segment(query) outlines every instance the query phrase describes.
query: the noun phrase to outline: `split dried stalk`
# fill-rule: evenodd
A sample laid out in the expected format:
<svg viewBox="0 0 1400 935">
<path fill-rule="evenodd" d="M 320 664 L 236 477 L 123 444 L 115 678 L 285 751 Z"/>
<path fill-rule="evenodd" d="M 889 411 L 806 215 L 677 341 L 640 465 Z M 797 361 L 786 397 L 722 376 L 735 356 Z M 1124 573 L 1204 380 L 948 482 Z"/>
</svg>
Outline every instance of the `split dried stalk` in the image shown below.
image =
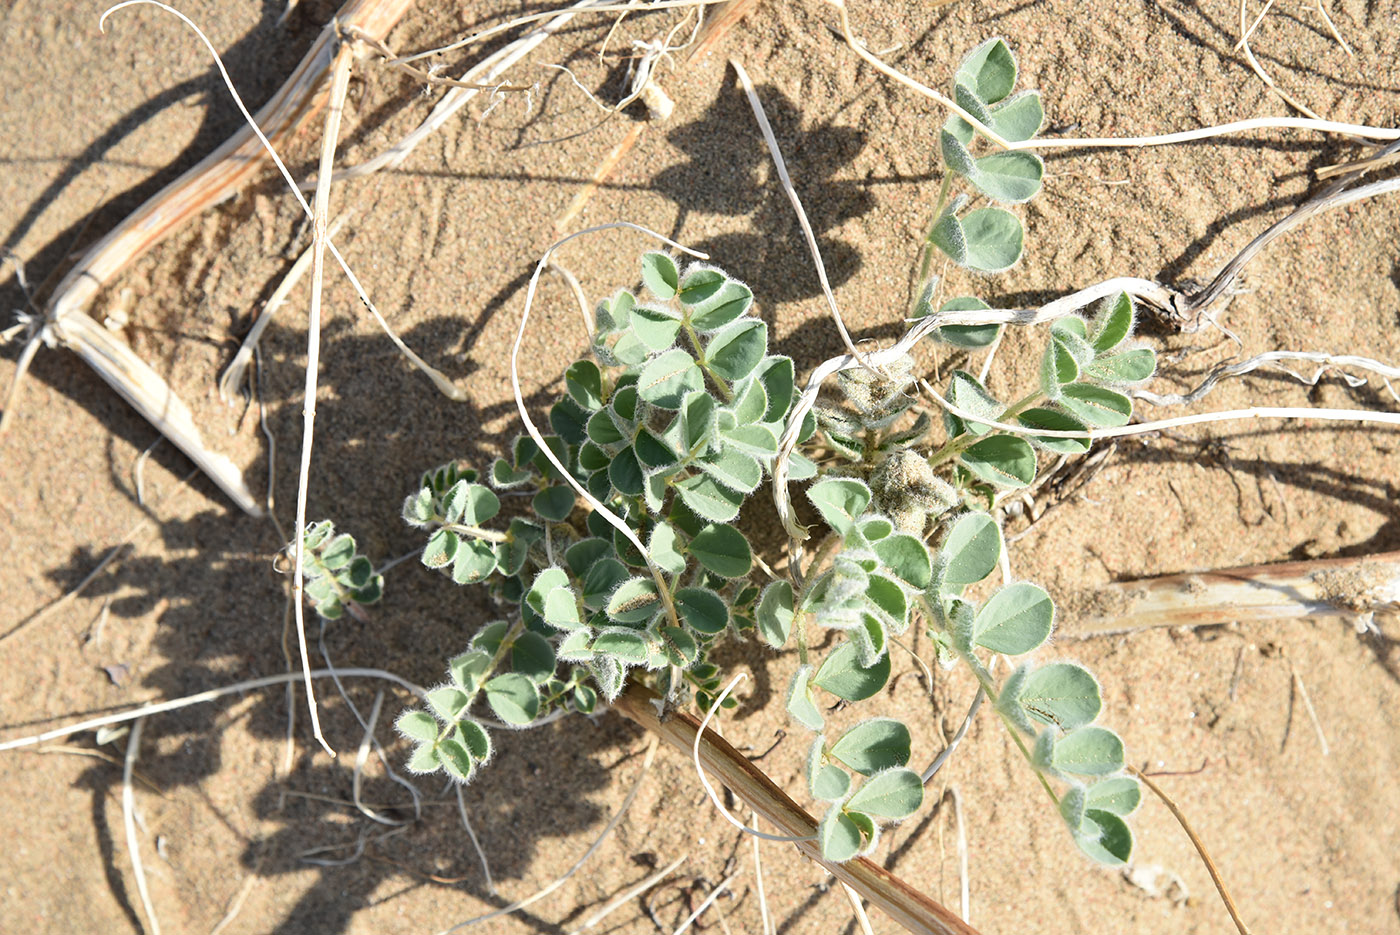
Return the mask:
<svg viewBox="0 0 1400 935">
<path fill-rule="evenodd" d="M 263 511 L 243 480 L 242 473 L 227 457 L 208 449 L 189 409 L 152 368 L 139 358 L 125 342 L 96 323 L 86 312 L 96 294 L 138 258 L 198 214 L 233 195 L 259 174 L 268 151 L 250 126 L 243 128 L 191 169 L 157 193 L 94 245 L 61 280 L 36 327 L 35 339 L 71 348 L 131 405 L 198 464 L 239 507 L 256 516 Z M 254 118 L 272 146 L 289 140 L 322 109 L 329 95 L 327 81 L 338 43 L 337 27 L 352 27 L 367 36 L 383 38 L 411 6 L 413 0 L 348 0 L 333 23 L 324 28 L 294 72 Z M 12 414 L 24 368 L 20 366 L 0 424 L 1 433 Z M 24 364 L 33 353 L 26 348 Z"/>
<path fill-rule="evenodd" d="M 1079 639 L 1126 634 L 1149 629 L 1303 617 L 1331 617 L 1345 619 L 1363 629 L 1369 628 L 1375 614 L 1400 612 L 1400 550 L 1362 558 L 1329 559 L 1250 566 L 1193 574 L 1182 574 L 1111 584 L 1094 593 L 1092 609 L 1073 623 L 1073 632 L 1061 634 L 1061 639 Z"/>
<path fill-rule="evenodd" d="M 793 842 L 798 849 L 915 935 L 976 935 L 975 931 L 950 911 L 865 857 L 838 864 L 822 860 L 816 836 L 817 822 L 766 775 L 712 730 L 700 737 L 699 754 L 704 769 L 730 789 L 743 803 L 786 835 L 807 839 Z M 688 713 L 674 712 L 663 722 L 656 713 L 660 697 L 640 686 L 632 685 L 615 702 L 614 709 L 688 755 L 694 746 L 700 723 Z"/>
</svg>

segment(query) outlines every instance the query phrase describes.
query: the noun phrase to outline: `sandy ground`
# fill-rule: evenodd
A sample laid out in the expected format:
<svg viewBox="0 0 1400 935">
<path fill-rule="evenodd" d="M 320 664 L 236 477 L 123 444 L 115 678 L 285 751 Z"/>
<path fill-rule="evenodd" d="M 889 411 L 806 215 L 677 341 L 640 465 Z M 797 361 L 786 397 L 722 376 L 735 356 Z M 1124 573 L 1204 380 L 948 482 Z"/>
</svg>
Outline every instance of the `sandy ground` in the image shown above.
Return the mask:
<svg viewBox="0 0 1400 935">
<path fill-rule="evenodd" d="M 311 514 L 332 517 L 381 561 L 416 547 L 397 510 L 420 470 L 457 457 L 484 466 L 517 431 L 505 363 L 532 263 L 559 232 L 626 218 L 708 251 L 753 287 L 779 348 L 805 371 L 840 348 L 797 228 L 725 56 L 740 57 L 753 75 L 810 214 L 848 323 L 857 337 L 887 340 L 898 333 L 916 247 L 937 189 L 936 107 L 864 67 L 836 38 L 829 6 L 768 0 L 709 57 L 662 67 L 675 115 L 637 130 L 636 144 L 572 220 L 555 224 L 640 115 L 603 116 L 553 62 L 607 99 L 617 99 L 625 66 L 596 57 L 611 19 L 580 20 L 509 76 L 532 87 L 454 121 L 397 169 L 334 191 L 333 211 L 354 210 L 342 248 L 407 343 L 469 391 L 468 403 L 449 403 L 402 361 L 337 274 L 329 277 Z M 359 725 L 328 684 L 321 695 L 334 762 L 314 747 L 301 710 L 288 769 L 286 694 L 275 689 L 151 720 L 142 739 L 135 794 L 146 873 L 164 932 L 252 932 L 433 932 L 533 893 L 580 857 L 637 779 L 647 738 L 615 716 L 500 737 L 497 760 L 463 798 L 496 880 L 488 890 L 449 791 L 429 782 L 423 819 L 400 830 L 372 823 L 347 806 Z M 122 542 L 130 544 L 64 608 L 0 646 L 0 719 L 7 739 L 86 713 L 283 671 L 284 582 L 270 561 L 280 542 L 270 523 L 244 517 L 70 352 L 41 352 L 0 452 L 0 535 L 6 559 L 1 633 L 62 596 Z M 1209 844 L 1255 932 L 1400 932 L 1400 623 L 1382 620 L 1385 638 L 1361 637 L 1344 624 L 1297 621 L 1077 642 L 1072 614 L 1044 655 L 1091 663 L 1133 761 L 1157 771 Z M 1309 422 L 1227 424 L 1118 446 L 1090 485 L 1016 543 L 1014 569 L 1072 603 L 1108 580 L 1288 559 L 1360 555 L 1400 548 L 1395 431 Z M 42 296 L 74 256 L 239 125 L 194 37 L 154 10 L 126 11 L 100 36 L 100 2 L 20 0 L 0 17 L 0 231 Z M 987 36 L 1004 35 L 1019 55 L 1024 84 L 1044 91 L 1050 132 L 1099 136 L 1160 132 L 1288 111 L 1233 53 L 1239 13 L 1230 3 L 953 2 L 888 2 L 855 7 L 857 30 L 895 65 L 942 88 L 962 54 Z M 1203 279 L 1316 186 L 1311 170 L 1355 155 L 1354 145 L 1298 132 L 1268 132 L 1168 149 L 1055 152 L 1043 195 L 1022 211 L 1030 232 L 1024 262 L 995 279 L 950 272 L 949 288 L 1001 305 L 1030 305 L 1115 275 Z M 94 305 L 189 401 L 206 433 L 263 490 L 273 465 L 278 518 L 291 522 L 305 346 L 305 284 L 265 338 L 262 388 L 273 458 L 253 407 L 220 404 L 214 382 L 255 313 L 309 239 L 296 207 L 270 174 L 136 262 Z M 1148 801 L 1137 817 L 1139 885 L 1079 858 L 998 725 L 982 719 L 941 776 L 959 791 L 966 822 L 972 923 L 985 933 L 1233 932 L 1191 845 L 1160 803 Z M 100 749 L 87 734 L 57 747 L 0 755 L 0 932 L 123 932 L 143 925 L 121 821 L 121 739 Z M 1400 203 L 1393 198 L 1334 211 L 1268 248 L 1223 316 L 1243 350 L 1212 333 L 1151 337 L 1163 353 L 1162 387 L 1179 391 L 1227 354 L 1314 348 L 1400 361 Z M 689 860 L 653 898 L 666 932 L 731 873 L 730 891 L 695 929 L 761 932 L 752 846 L 717 819 L 684 759 L 664 750 L 641 781 L 635 805 L 578 876 L 524 912 L 478 931 L 567 932 L 608 899 L 683 854 Z M 1400 121 L 1400 4 L 1346 0 L 1327 5 L 1354 58 L 1333 40 L 1312 4 L 1279 3 L 1252 39 L 1259 59 L 1288 90 L 1331 119 L 1392 126 Z M 377 665 L 430 684 L 491 608 L 410 561 L 395 568 L 369 623 L 337 622 L 325 635 L 337 665 Z M 251 103 L 269 96 L 335 8 L 307 0 L 280 26 L 281 4 L 189 2 Z M 850 907 L 823 872 L 780 844 L 760 847 L 768 902 L 780 933 L 853 931 Z M 379 64 L 353 76 L 342 153 L 354 163 L 416 126 L 436 95 Z M 958 904 L 956 825 L 946 803 L 885 834 L 876 859 L 948 905 Z M 573 298 L 557 278 L 545 278 L 526 345 L 526 395 L 539 407 L 582 345 Z M 793 659 L 734 647 L 725 660 L 755 676 L 725 734 L 758 755 L 788 728 L 777 705 Z M 1384 388 L 1263 376 L 1223 387 L 1201 404 L 1396 408 Z M 918 726 L 916 758 L 931 758 L 973 694 L 968 677 L 939 675 L 932 704 L 917 678 L 899 680 L 886 702 Z M 389 38 L 396 50 L 429 48 L 535 5 L 421 3 Z M 593 298 L 634 280 L 640 237 L 609 232 L 561 255 Z M 992 387 L 1008 394 L 1034 378 L 1036 335 L 1014 334 L 1001 349 Z M 803 741 L 790 733 L 762 763 L 800 799 Z M 677 14 L 628 18 L 610 48 L 662 36 Z M 394 810 L 406 797 L 371 758 L 363 797 Z M 653 932 L 642 900 L 631 900 L 598 930 Z M 303 175 L 315 159 L 313 132 L 286 154 Z M 948 350 L 924 349 L 927 372 L 958 364 Z M 366 713 L 378 685 L 354 683 L 348 695 Z M 1296 692 L 1302 679 L 1330 756 Z M 4 308 L 24 300 L 7 268 Z M 0 381 L 9 383 L 18 349 L 0 357 Z M 473 61 L 457 52 L 442 59 L 449 73 Z"/>
</svg>

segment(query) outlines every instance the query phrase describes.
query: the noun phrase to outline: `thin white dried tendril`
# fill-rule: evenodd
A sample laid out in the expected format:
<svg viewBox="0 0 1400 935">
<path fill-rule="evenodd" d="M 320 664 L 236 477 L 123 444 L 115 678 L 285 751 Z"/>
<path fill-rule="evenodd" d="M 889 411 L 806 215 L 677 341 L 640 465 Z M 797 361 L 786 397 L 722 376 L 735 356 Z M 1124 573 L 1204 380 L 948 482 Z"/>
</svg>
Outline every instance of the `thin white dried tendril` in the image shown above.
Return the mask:
<svg viewBox="0 0 1400 935">
<path fill-rule="evenodd" d="M 734 677 L 710 707 L 701 722 L 696 732 L 692 748 L 692 760 L 701 783 L 716 810 L 732 825 L 743 832 L 764 840 L 783 842 L 796 842 L 816 840 L 816 835 L 794 836 L 769 834 L 748 826 L 731 814 L 720 800 L 703 769 L 700 757 L 700 743 L 712 717 L 732 691 L 748 675 L 741 672 Z"/>
<path fill-rule="evenodd" d="M 558 10 L 521 16 L 444 46 L 395 58 L 390 64 L 409 63 L 482 42 L 498 34 L 528 23 L 546 19 L 558 15 Z M 728 0 L 651 0 L 646 3 L 610 4 L 591 6 L 584 11 L 593 13 L 614 12 L 649 12 L 666 9 L 713 5 L 728 2 Z"/>
<path fill-rule="evenodd" d="M 16 739 L 0 742 L 0 752 L 38 744 L 111 725 L 123 723 L 219 699 L 251 690 L 301 681 L 301 673 L 285 672 L 244 681 L 171 700 L 142 705 L 130 710 L 85 720 L 71 725 Z M 409 691 L 423 701 L 427 701 L 427 690 L 389 671 L 373 668 L 343 668 L 332 671 L 328 669 L 313 670 L 309 673 L 312 678 L 349 677 L 376 678 L 392 682 Z"/>
<path fill-rule="evenodd" d="M 1130 395 L 1156 406 L 1182 405 L 1196 402 L 1209 393 L 1222 379 L 1242 376 L 1266 366 L 1272 366 L 1300 382 L 1314 387 L 1325 374 L 1336 371 L 1351 388 L 1366 385 L 1367 380 L 1341 369 L 1347 367 L 1370 371 L 1380 376 L 1392 395 L 1396 395 L 1389 379 L 1400 379 L 1400 369 L 1369 358 L 1352 355 L 1335 355 L 1327 352 L 1281 351 L 1265 352 L 1237 363 L 1220 365 L 1211 371 L 1196 388 L 1185 394 L 1156 394 L 1146 390 L 1132 390 Z M 1278 361 L 1295 360 L 1321 364 L 1310 377 L 1283 366 Z"/>
<path fill-rule="evenodd" d="M 863 366 L 874 372 L 875 368 L 855 346 L 848 332 L 829 282 L 816 237 L 788 172 L 781 152 L 760 100 L 746 71 L 740 62 L 732 58 L 728 61 L 739 78 L 774 163 L 782 185 L 793 207 L 813 260 L 821 287 L 841 337 L 850 354 Z"/>
<path fill-rule="evenodd" d="M 423 140 L 439 129 L 459 110 L 481 92 L 479 88 L 454 87 L 443 96 L 420 125 L 393 146 L 365 162 L 337 170 L 335 180 L 339 182 L 366 176 L 381 169 L 399 166 Z M 485 58 L 462 74 L 460 81 L 489 85 L 574 18 L 579 12 L 600 4 L 600 0 L 581 0 L 566 10 L 557 12 L 548 22 Z M 309 188 L 315 181 L 304 183 Z"/>
<path fill-rule="evenodd" d="M 1249 119 L 1192 130 L 1149 136 L 1109 138 L 1075 138 L 1035 139 L 1013 142 L 1004 139 L 944 95 L 886 64 L 853 40 L 845 5 L 841 0 L 830 0 L 840 11 L 846 42 L 859 56 L 885 75 L 952 110 L 998 146 L 1010 150 L 1085 148 L 1134 148 L 1174 144 L 1263 129 L 1296 129 L 1345 134 L 1375 141 L 1400 140 L 1400 129 L 1384 128 L 1305 118 L 1275 117 Z"/>
<path fill-rule="evenodd" d="M 939 405 L 955 416 L 1013 434 L 1032 437 L 1050 437 L 1092 440 L 1145 434 L 1165 429 L 1197 424 L 1248 419 L 1321 419 L 1339 421 L 1370 422 L 1400 426 L 1400 412 L 1304 407 L 1258 407 L 1205 413 L 1107 428 L 1091 428 L 1081 431 L 1037 429 L 990 420 L 955 405 L 937 393 L 925 380 L 918 383 Z"/>
<path fill-rule="evenodd" d="M 628 524 L 588 491 L 557 458 L 530 417 L 524 402 L 519 375 L 519 356 L 540 276 L 549 265 L 556 250 L 575 238 L 605 230 L 627 228 L 648 235 L 682 252 L 701 259 L 708 259 L 708 255 L 684 246 L 658 233 L 631 222 L 618 221 L 592 227 L 571 234 L 553 243 L 540 258 L 529 280 L 524 307 L 516 337 L 511 351 L 510 368 L 511 384 L 518 413 L 529 434 L 546 458 L 574 490 L 613 527 L 623 534 L 645 560 L 669 613 L 674 619 L 675 613 L 662 570 L 654 562 L 648 549 Z"/>
<path fill-rule="evenodd" d="M 591 857 L 603 843 L 622 817 L 627 814 L 649 770 L 658 746 L 658 737 L 653 733 L 642 766 L 630 791 L 593 843 L 570 869 L 551 883 L 530 896 L 499 909 L 461 922 L 438 934 L 447 935 L 472 925 L 505 915 L 511 914 L 532 904 L 554 892 L 572 877 Z"/>
</svg>

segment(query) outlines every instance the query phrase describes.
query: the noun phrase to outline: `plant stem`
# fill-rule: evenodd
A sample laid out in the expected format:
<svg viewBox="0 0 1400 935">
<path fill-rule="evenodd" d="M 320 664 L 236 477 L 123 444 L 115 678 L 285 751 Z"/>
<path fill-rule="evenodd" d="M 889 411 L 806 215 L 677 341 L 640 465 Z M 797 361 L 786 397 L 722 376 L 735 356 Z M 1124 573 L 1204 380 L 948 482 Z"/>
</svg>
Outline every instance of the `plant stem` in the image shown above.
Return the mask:
<svg viewBox="0 0 1400 935">
<path fill-rule="evenodd" d="M 983 436 L 969 432 L 950 439 L 927 459 L 930 466 L 935 467 L 959 455 Z M 1045 399 L 1043 392 L 1037 391 L 1025 396 L 1013 403 L 994 420 L 1003 423 L 1015 418 L 1021 413 Z"/>
</svg>

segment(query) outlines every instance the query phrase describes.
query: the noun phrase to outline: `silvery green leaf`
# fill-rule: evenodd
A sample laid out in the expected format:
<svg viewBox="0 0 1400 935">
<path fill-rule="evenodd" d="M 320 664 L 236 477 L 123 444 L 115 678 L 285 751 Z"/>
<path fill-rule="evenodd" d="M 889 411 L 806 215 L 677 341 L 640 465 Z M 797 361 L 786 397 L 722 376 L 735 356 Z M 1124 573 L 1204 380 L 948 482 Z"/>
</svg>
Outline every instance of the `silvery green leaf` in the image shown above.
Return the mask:
<svg viewBox="0 0 1400 935">
<path fill-rule="evenodd" d="M 969 446 L 959 457 L 960 462 L 980 478 L 998 486 L 1016 488 L 1028 486 L 1035 476 L 1036 464 L 1035 454 L 1030 445 L 1023 437 L 1008 435 L 992 435 Z"/>
<path fill-rule="evenodd" d="M 878 540 L 871 545 L 883 566 L 912 589 L 922 591 L 930 585 L 932 578 L 932 564 L 928 549 L 921 540 L 912 535 L 899 533 Z"/>
<path fill-rule="evenodd" d="M 830 754 L 861 774 L 868 776 L 884 769 L 906 766 L 911 756 L 911 736 L 908 727 L 901 722 L 891 718 L 873 718 L 859 723 L 844 733 L 831 747 Z"/>
<path fill-rule="evenodd" d="M 410 772 L 416 774 L 427 774 L 435 771 L 443 765 L 434 744 L 425 743 L 417 746 L 406 765 Z"/>
<path fill-rule="evenodd" d="M 637 496 L 643 493 L 646 472 L 638 460 L 634 449 L 629 447 L 623 449 L 615 455 L 608 468 L 608 478 L 611 484 L 618 492 L 628 496 Z"/>
<path fill-rule="evenodd" d="M 1127 424 L 1132 413 L 1132 402 L 1128 397 L 1110 390 L 1089 383 L 1074 383 L 1063 387 L 1058 402 L 1073 415 L 1090 426 L 1103 427 L 1115 427 Z"/>
<path fill-rule="evenodd" d="M 411 525 L 421 528 L 430 524 L 433 517 L 433 511 L 434 499 L 432 489 L 424 487 L 415 494 L 409 495 L 405 500 L 402 513 L 404 520 Z"/>
<path fill-rule="evenodd" d="M 526 676 L 518 673 L 506 673 L 494 677 L 486 682 L 483 687 L 488 704 L 501 720 L 514 726 L 525 726 L 532 722 L 539 713 L 540 700 L 538 688 L 535 682 Z"/>
<path fill-rule="evenodd" d="M 1121 739 L 1112 730 L 1099 726 L 1090 725 L 1073 730 L 1056 740 L 1051 754 L 1050 765 L 1057 770 L 1078 775 L 1106 775 L 1119 772 L 1123 767 L 1123 745 Z"/>
<path fill-rule="evenodd" d="M 727 446 L 718 455 L 711 455 L 694 462 L 694 466 L 726 488 L 741 494 L 753 493 L 762 481 L 762 468 L 758 461 L 752 456 L 741 451 L 735 446 Z"/>
<path fill-rule="evenodd" d="M 492 752 L 492 746 L 489 734 L 482 725 L 475 721 L 469 719 L 458 722 L 457 729 L 460 735 L 456 739 L 463 743 L 473 759 L 479 763 L 490 759 Z"/>
<path fill-rule="evenodd" d="M 784 579 L 780 579 L 769 584 L 764 590 L 758 604 L 756 618 L 757 629 L 760 637 L 764 642 L 776 649 L 782 649 L 788 640 L 795 617 L 794 608 L 794 596 L 791 583 Z"/>
<path fill-rule="evenodd" d="M 795 390 L 795 373 L 793 361 L 789 357 L 779 356 L 770 356 L 765 358 L 756 369 L 755 373 L 764 386 L 768 407 L 761 421 L 775 424 L 781 422 L 786 416 L 791 406 Z"/>
<path fill-rule="evenodd" d="M 729 621 L 729 611 L 724 599 L 708 588 L 690 587 L 677 589 L 674 595 L 674 600 L 677 611 L 685 622 L 700 633 L 712 635 L 722 632 L 727 626 Z"/>
<path fill-rule="evenodd" d="M 1036 649 L 1047 639 L 1053 626 L 1054 606 L 1050 596 L 1041 587 L 1025 582 L 1018 582 L 1003 587 L 991 596 L 978 612 L 975 619 L 973 641 L 979 646 L 1004 655 L 1020 655 Z"/>
<path fill-rule="evenodd" d="M 1021 689 L 1019 703 L 1027 715 L 1045 724 L 1053 725 L 1067 731 L 1090 724 L 1098 717 L 1102 707 L 1101 691 L 1097 680 L 1086 668 L 1071 662 L 1055 662 L 1034 669 L 1027 677 Z"/>
<path fill-rule="evenodd" d="M 710 339 L 705 348 L 704 363 L 711 372 L 726 380 L 737 381 L 752 373 L 764 356 L 767 348 L 767 328 L 764 323 L 755 319 L 740 319 L 723 328 Z"/>
<path fill-rule="evenodd" d="M 1020 258 L 1023 246 L 1024 232 L 1020 221 L 1011 213 L 999 208 L 987 207 L 971 211 L 960 220 L 965 246 L 965 258 L 960 264 L 981 272 L 1001 272 L 1011 268 Z"/>
<path fill-rule="evenodd" d="M 659 521 L 653 528 L 648 545 L 648 551 L 653 562 L 668 574 L 679 575 L 685 570 L 687 563 L 683 552 L 684 548 L 674 528 L 664 521 Z"/>
<path fill-rule="evenodd" d="M 928 242 L 944 253 L 960 266 L 967 266 L 969 253 L 966 233 L 961 222 L 951 210 L 946 210 L 931 227 L 928 236 Z"/>
<path fill-rule="evenodd" d="M 599 409 L 604 405 L 602 372 L 594 361 L 583 359 L 575 362 L 565 371 L 565 383 L 568 394 L 579 406 L 590 411 Z"/>
<path fill-rule="evenodd" d="M 511 647 L 511 668 L 516 672 L 529 678 L 536 683 L 541 683 L 553 675 L 555 670 L 555 652 L 549 641 L 537 633 L 526 631 L 518 636 Z"/>
<path fill-rule="evenodd" d="M 971 374 L 959 369 L 954 371 L 950 379 L 948 390 L 948 401 L 958 408 L 993 422 L 999 421 L 1007 406 L 998 400 Z M 990 431 L 990 426 L 980 422 L 965 419 L 960 416 L 949 416 L 957 430 L 954 434 L 961 434 L 964 430 L 976 435 L 981 435 Z"/>
<path fill-rule="evenodd" d="M 1084 368 L 1084 379 L 1105 384 L 1128 384 L 1141 382 L 1151 377 L 1156 368 L 1156 354 L 1151 348 L 1135 348 L 1126 351 L 1101 356 Z"/>
<path fill-rule="evenodd" d="M 864 513 L 871 500 L 870 488 L 863 482 L 853 478 L 826 478 L 809 488 L 808 496 L 823 518 L 834 531 L 844 537 L 853 529 L 859 516 Z"/>
<path fill-rule="evenodd" d="M 1095 809 L 1121 816 L 1131 815 L 1141 803 L 1142 794 L 1140 785 L 1136 779 L 1126 776 L 1104 778 L 1086 788 L 1085 809 Z"/>
<path fill-rule="evenodd" d="M 936 567 L 939 571 L 938 583 L 957 592 L 967 585 L 980 581 L 996 568 L 1001 553 L 1001 533 L 995 522 L 986 513 L 969 513 L 956 521 L 949 531 L 939 551 Z"/>
<path fill-rule="evenodd" d="M 439 730 L 438 722 L 430 715 L 420 710 L 410 710 L 403 713 L 395 723 L 397 730 L 404 736 L 413 740 L 431 743 L 436 740 Z"/>
<path fill-rule="evenodd" d="M 449 661 L 449 674 L 455 684 L 465 692 L 474 692 L 478 687 L 482 677 L 491 669 L 492 655 L 479 649 L 460 654 Z"/>
<path fill-rule="evenodd" d="M 966 146 L 954 135 L 943 129 L 940 133 L 940 151 L 943 160 L 948 169 L 961 175 L 970 176 L 976 171 L 976 163 Z"/>
<path fill-rule="evenodd" d="M 668 300 L 676 296 L 679 285 L 679 273 L 673 260 L 663 253 L 653 251 L 645 253 L 642 259 L 642 278 L 645 285 L 654 295 L 663 300 Z"/>
<path fill-rule="evenodd" d="M 679 300 L 686 305 L 695 306 L 715 296 L 727 281 L 727 276 L 720 270 L 712 266 L 697 263 L 688 268 L 680 283 Z"/>
<path fill-rule="evenodd" d="M 1098 862 L 1110 866 L 1120 866 L 1127 863 L 1132 854 L 1133 840 L 1131 829 L 1120 817 L 1108 811 L 1097 809 L 1086 809 L 1079 833 L 1075 835 L 1076 842 L 1085 853 Z"/>
<path fill-rule="evenodd" d="M 564 522 L 573 511 L 577 496 L 571 487 L 559 485 L 547 487 L 537 492 L 532 500 L 532 508 L 541 518 L 553 522 Z"/>
<path fill-rule="evenodd" d="M 789 684 L 785 706 L 794 719 L 810 730 L 819 731 L 824 725 L 824 720 L 813 699 L 809 684 L 814 669 L 809 665 L 803 665 L 798 668 Z"/>
<path fill-rule="evenodd" d="M 752 551 L 746 538 L 735 528 L 726 524 L 712 523 L 703 528 L 690 542 L 688 550 L 707 570 L 726 578 L 735 579 L 747 576 L 752 567 Z"/>
<path fill-rule="evenodd" d="M 703 520 L 726 523 L 734 519 L 738 514 L 743 502 L 744 494 L 733 491 L 719 484 L 709 476 L 702 474 L 681 481 L 674 486 L 685 506 Z"/>
<path fill-rule="evenodd" d="M 857 647 L 850 642 L 841 642 L 825 659 L 811 683 L 847 701 L 859 701 L 874 695 L 888 682 L 891 669 L 889 655 L 882 655 L 874 665 L 865 668 L 859 665 Z"/>
<path fill-rule="evenodd" d="M 466 693 L 454 687 L 447 686 L 434 689 L 428 692 L 426 699 L 429 707 L 440 720 L 446 723 L 453 723 L 464 713 L 470 699 Z"/>
<path fill-rule="evenodd" d="M 452 579 L 459 584 L 467 584 L 479 582 L 491 574 L 496 568 L 498 556 L 492 544 L 481 539 L 469 539 L 461 542 L 456 551 L 453 562 Z"/>
<path fill-rule="evenodd" d="M 732 388 L 734 400 L 727 408 L 731 411 L 738 426 L 745 426 L 762 421 L 768 408 L 767 392 L 757 373 L 751 376 Z"/>
<path fill-rule="evenodd" d="M 633 577 L 619 585 L 608 598 L 606 609 L 608 616 L 619 623 L 635 623 L 645 621 L 660 609 L 661 602 L 655 581 L 649 577 Z"/>
<path fill-rule="evenodd" d="M 976 159 L 969 176 L 975 186 L 993 200 L 1005 203 L 1023 203 L 1033 198 L 1040 190 L 1044 173 L 1044 164 L 1040 157 L 1024 151 L 1008 151 L 995 153 Z"/>
<path fill-rule="evenodd" d="M 818 824 L 817 834 L 823 860 L 838 863 L 844 862 L 854 857 L 859 853 L 862 841 L 860 830 L 850 817 L 845 814 L 839 804 L 833 804 Z"/>
<path fill-rule="evenodd" d="M 713 295 L 692 303 L 690 318 L 692 326 L 701 333 L 711 332 L 742 317 L 752 306 L 753 294 L 746 285 L 729 279 Z"/>
<path fill-rule="evenodd" d="M 1058 410 L 1046 408 L 1031 408 L 1017 415 L 1017 421 L 1026 428 L 1059 431 L 1086 431 L 1086 438 L 1076 438 L 1049 436 L 1030 436 L 1031 444 L 1049 451 L 1062 454 L 1081 454 L 1090 448 L 1090 440 L 1087 436 L 1087 426 L 1068 414 Z"/>
<path fill-rule="evenodd" d="M 890 820 L 900 820 L 914 813 L 923 802 L 923 785 L 918 773 L 903 767 L 897 767 L 877 773 L 867 780 L 845 804 L 847 810 Z"/>
<path fill-rule="evenodd" d="M 674 344 L 681 325 L 680 321 L 670 310 L 643 305 L 634 309 L 632 314 L 631 331 L 650 351 L 657 352 L 671 348 Z"/>
<path fill-rule="evenodd" d="M 704 388 L 703 375 L 690 354 L 680 348 L 672 348 L 649 362 L 641 372 L 638 379 L 637 392 L 646 401 L 665 409 L 677 409 L 688 393 Z"/>
<path fill-rule="evenodd" d="M 1022 142 L 1030 139 L 1038 133 L 1044 121 L 1044 112 L 1039 92 L 1032 90 L 1026 90 L 1014 94 L 1010 97 L 992 106 L 989 126 L 1008 142 Z"/>
<path fill-rule="evenodd" d="M 770 458 L 776 454 L 778 449 L 778 438 L 772 429 L 765 425 L 755 424 L 753 425 L 740 425 L 720 433 L 726 449 L 732 448 L 752 457 L 763 458 Z"/>
<path fill-rule="evenodd" d="M 506 489 L 518 486 L 528 481 L 532 475 L 528 470 L 514 468 L 509 462 L 502 458 L 497 458 L 493 463 L 491 474 L 491 484 L 500 489 Z"/>
<path fill-rule="evenodd" d="M 645 639 L 635 631 L 609 628 L 600 631 L 590 647 L 595 654 L 612 658 L 631 665 L 644 663 L 648 656 L 648 649 Z M 604 695 L 608 694 L 608 688 L 604 686 Z"/>
<path fill-rule="evenodd" d="M 464 745 L 455 738 L 447 738 L 435 745 L 436 754 L 445 770 L 453 779 L 465 783 L 469 781 L 474 770 L 474 765 L 469 753 Z"/>
<path fill-rule="evenodd" d="M 989 105 L 995 104 L 1008 96 L 1014 88 L 1017 75 L 1017 67 L 1014 57 L 1005 42 L 999 38 L 993 38 L 982 43 L 965 57 L 955 73 L 954 81 L 975 93 L 980 100 Z"/>
<path fill-rule="evenodd" d="M 424 548 L 421 559 L 422 563 L 428 568 L 441 568 L 451 563 L 455 557 L 459 542 L 459 538 L 454 532 L 440 528 L 431 535 Z"/>
<path fill-rule="evenodd" d="M 1095 350 L 1101 353 L 1115 348 L 1131 334 L 1134 322 L 1134 310 L 1131 298 L 1123 291 L 1106 299 L 1101 304 L 1095 319 L 1093 335 L 1090 340 Z"/>
</svg>

